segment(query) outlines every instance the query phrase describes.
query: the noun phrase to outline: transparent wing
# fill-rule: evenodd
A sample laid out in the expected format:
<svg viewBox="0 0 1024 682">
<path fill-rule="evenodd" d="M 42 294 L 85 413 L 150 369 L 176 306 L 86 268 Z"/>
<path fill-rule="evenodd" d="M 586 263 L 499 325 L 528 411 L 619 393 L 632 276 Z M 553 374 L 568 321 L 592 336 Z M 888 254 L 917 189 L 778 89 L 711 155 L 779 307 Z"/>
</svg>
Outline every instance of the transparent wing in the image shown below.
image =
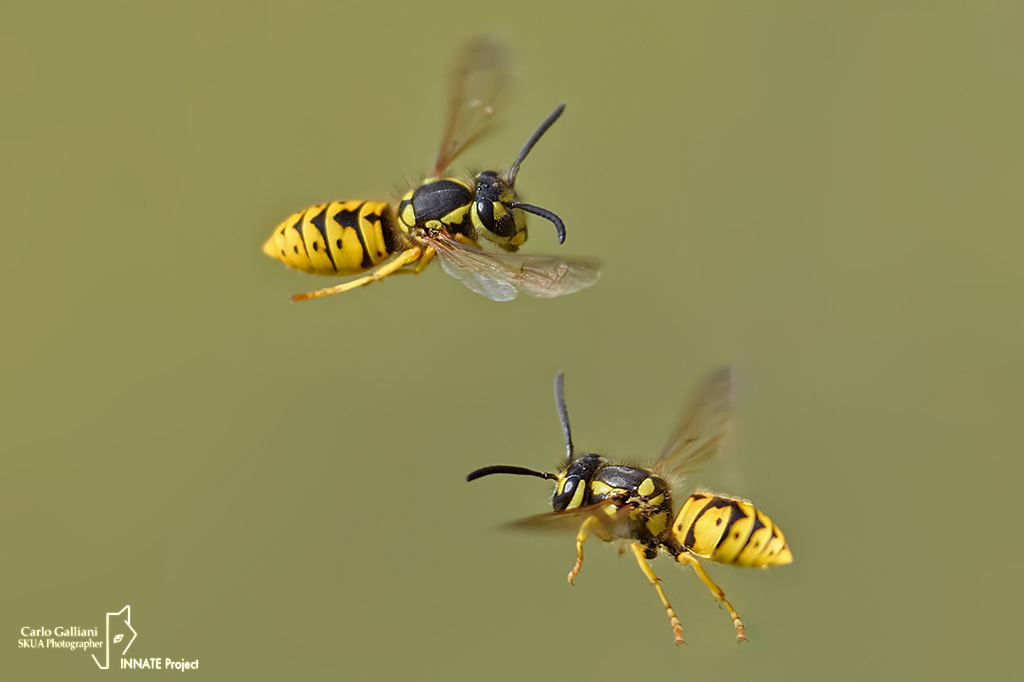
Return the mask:
<svg viewBox="0 0 1024 682">
<path fill-rule="evenodd" d="M 567 295 L 586 288 L 594 284 L 600 276 L 599 265 L 595 260 L 487 252 L 466 246 L 446 236 L 436 236 L 427 239 L 435 246 L 443 268 L 451 276 L 459 280 L 471 290 L 495 301 L 510 301 L 520 293 L 537 298 L 552 298 Z"/>
<path fill-rule="evenodd" d="M 496 41 L 488 38 L 479 38 L 470 44 L 460 58 L 452 75 L 449 109 L 447 124 L 434 170 L 434 175 L 438 176 L 471 144 L 481 137 L 491 126 L 500 107 L 500 101 L 510 79 L 507 54 Z"/>
<path fill-rule="evenodd" d="M 624 502 L 613 499 L 607 499 L 597 504 L 562 511 L 558 511 L 527 517 L 507 524 L 507 528 L 518 529 L 564 531 L 578 532 L 585 519 L 593 517 L 598 523 L 599 527 L 597 534 L 603 539 L 608 540 L 627 536 L 632 525 L 630 514 L 636 507 L 634 503 Z"/>
<path fill-rule="evenodd" d="M 671 436 L 658 460 L 651 469 L 663 476 L 676 476 L 693 471 L 696 467 L 715 456 L 727 435 L 731 416 L 733 373 L 731 367 L 724 367 L 713 374 L 705 381 L 690 409 L 686 412 Z"/>
</svg>

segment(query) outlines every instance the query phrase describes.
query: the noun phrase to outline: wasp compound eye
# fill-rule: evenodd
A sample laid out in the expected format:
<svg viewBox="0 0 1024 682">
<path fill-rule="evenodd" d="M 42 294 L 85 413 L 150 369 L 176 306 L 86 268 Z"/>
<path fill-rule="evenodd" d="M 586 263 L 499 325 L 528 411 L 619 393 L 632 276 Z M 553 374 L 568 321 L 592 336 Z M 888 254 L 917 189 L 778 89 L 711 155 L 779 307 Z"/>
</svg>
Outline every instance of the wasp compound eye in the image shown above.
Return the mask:
<svg viewBox="0 0 1024 682">
<path fill-rule="evenodd" d="M 557 491 L 552 500 L 553 507 L 557 511 L 579 507 L 588 503 L 588 487 L 598 471 L 606 462 L 597 454 L 587 454 L 572 462 L 566 470 L 562 485 Z"/>
<path fill-rule="evenodd" d="M 480 227 L 500 239 L 507 240 L 516 236 L 520 229 L 517 225 L 510 206 L 514 201 L 515 196 L 508 184 L 493 171 L 485 171 L 477 176 L 476 180 L 474 213 Z"/>
<path fill-rule="evenodd" d="M 555 494 L 552 499 L 552 503 L 554 511 L 563 511 L 567 509 L 574 496 L 581 481 L 579 477 L 573 476 L 565 478 L 561 491 Z"/>
</svg>

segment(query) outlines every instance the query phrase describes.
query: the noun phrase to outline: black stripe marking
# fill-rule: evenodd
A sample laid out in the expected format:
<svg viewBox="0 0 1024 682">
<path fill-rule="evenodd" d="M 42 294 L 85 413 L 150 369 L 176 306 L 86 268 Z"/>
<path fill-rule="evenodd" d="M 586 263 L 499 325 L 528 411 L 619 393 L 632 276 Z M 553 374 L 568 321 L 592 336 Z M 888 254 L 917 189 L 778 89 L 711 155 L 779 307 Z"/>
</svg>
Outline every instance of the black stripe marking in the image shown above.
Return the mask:
<svg viewBox="0 0 1024 682">
<path fill-rule="evenodd" d="M 303 252 L 308 260 L 309 258 L 308 251 L 305 245 L 303 234 L 303 217 L 306 213 L 303 212 L 297 221 L 292 227 L 297 231 L 300 237 L 299 242 L 303 247 Z M 298 244 L 293 247 L 295 253 L 298 254 Z"/>
<path fill-rule="evenodd" d="M 315 226 L 321 235 L 325 247 L 325 251 L 331 263 L 333 270 L 338 271 L 330 248 L 326 231 L 326 221 L 327 205 L 317 215 L 309 221 Z M 314 241 L 314 249 L 317 250 L 317 243 Z"/>
<path fill-rule="evenodd" d="M 766 519 L 771 528 L 771 535 L 760 550 L 755 556 L 754 559 L 762 563 L 767 559 L 773 556 L 779 548 L 772 549 L 772 551 L 768 551 L 769 547 L 772 547 L 773 540 L 777 538 L 777 529 L 772 521 L 765 514 L 765 519 Z M 786 545 L 783 542 L 783 547 Z"/>
<path fill-rule="evenodd" d="M 729 504 L 731 505 L 730 516 L 723 533 L 716 544 L 715 549 L 716 551 L 728 536 L 734 524 L 741 519 L 747 518 L 746 514 L 735 500 L 728 500 Z"/>
<path fill-rule="evenodd" d="M 749 535 L 740 550 L 736 553 L 736 557 L 739 557 L 748 546 L 758 530 L 766 527 L 761 521 L 755 509 L 754 514 L 754 523 Z"/>
<path fill-rule="evenodd" d="M 363 257 L 361 263 L 361 267 L 365 269 L 369 268 L 373 265 L 365 240 L 362 230 L 357 230 L 357 234 L 363 251 Z"/>
<path fill-rule="evenodd" d="M 371 208 L 367 205 L 368 211 L 362 215 L 362 219 L 363 219 L 372 224 L 376 222 L 380 226 L 381 234 L 381 242 L 383 243 L 386 230 L 384 227 L 384 222 L 381 218 L 381 214 L 369 209 Z M 387 245 L 385 242 L 384 246 L 385 252 L 383 253 L 378 252 L 375 255 L 383 261 L 391 252 L 387 250 Z"/>
<path fill-rule="evenodd" d="M 385 248 L 388 255 L 394 253 L 396 247 L 395 238 L 395 227 L 391 219 L 390 211 L 390 207 L 384 207 L 381 218 L 382 226 L 382 235 Z"/>
<path fill-rule="evenodd" d="M 777 529 L 773 524 L 771 536 L 766 544 L 766 548 L 772 545 L 773 541 L 778 538 Z M 784 541 L 782 547 L 777 547 L 773 548 L 769 553 L 768 551 L 767 557 L 773 557 L 777 552 L 786 547 L 786 543 Z"/>
<path fill-rule="evenodd" d="M 688 529 L 683 542 L 684 546 L 688 549 L 692 549 L 695 543 L 695 527 L 702 516 L 709 510 L 723 508 L 732 505 L 734 501 L 724 498 L 718 497 L 714 497 L 699 511 L 691 523 Z"/>
<path fill-rule="evenodd" d="M 362 229 L 359 220 L 359 212 L 365 202 L 358 205 L 354 210 L 341 210 L 332 217 L 338 224 L 344 228 L 350 228 L 355 230 L 363 251 L 362 266 L 365 269 L 372 266 Z"/>
<path fill-rule="evenodd" d="M 337 223 L 344 228 L 359 229 L 358 213 L 359 207 L 354 210 L 341 209 L 333 217 L 336 223 Z"/>
<path fill-rule="evenodd" d="M 382 240 L 383 241 L 383 237 L 386 231 L 381 215 L 375 212 L 368 212 L 363 216 L 369 223 L 376 223 L 380 225 Z M 385 253 L 378 253 L 374 255 L 383 260 L 386 255 L 390 254 L 390 250 Z"/>
</svg>

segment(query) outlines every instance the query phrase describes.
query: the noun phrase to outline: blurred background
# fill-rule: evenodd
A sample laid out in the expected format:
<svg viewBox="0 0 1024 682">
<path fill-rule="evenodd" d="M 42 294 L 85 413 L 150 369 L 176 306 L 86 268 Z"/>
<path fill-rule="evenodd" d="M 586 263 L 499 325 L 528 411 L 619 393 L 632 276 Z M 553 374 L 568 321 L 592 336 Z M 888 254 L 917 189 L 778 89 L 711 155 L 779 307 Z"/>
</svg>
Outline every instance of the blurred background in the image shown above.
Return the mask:
<svg viewBox="0 0 1024 682">
<path fill-rule="evenodd" d="M 1009 672 L 1021 595 L 1019 415 L 1024 404 L 1021 248 L 1024 166 L 1024 11 L 1019 3 L 632 3 L 205 2 L 25 5 L 0 9 L 0 202 L 7 244 L 2 276 L 0 538 L 0 678 L 101 679 L 88 653 L 18 648 L 21 627 L 102 627 L 104 613 L 131 605 L 135 657 L 200 660 L 188 679 L 558 679 L 681 676 L 696 680 L 957 678 Z M 497 304 L 470 292 L 437 268 L 336 297 L 292 305 L 288 295 L 335 283 L 289 270 L 259 250 L 286 215 L 320 201 L 393 198 L 432 167 L 443 127 L 451 62 L 471 38 L 496 33 L 511 49 L 518 81 L 502 128 L 457 160 L 454 171 L 509 166 L 534 127 L 561 101 L 568 109 L 524 165 L 517 184 L 525 200 L 556 211 L 569 227 L 565 245 L 537 218 L 524 251 L 600 257 L 605 273 L 594 288 L 562 299 Z M 691 572 L 662 559 L 652 564 L 682 621 L 688 645 L 676 648 L 661 605 L 632 558 L 594 540 L 575 588 L 564 579 L 575 558 L 572 535 L 502 532 L 503 522 L 548 510 L 549 483 L 506 476 L 465 484 L 465 473 L 495 462 L 552 470 L 564 452 L 550 385 L 563 369 L 577 446 L 639 464 L 655 459 L 698 380 L 724 362 L 739 373 L 738 433 L 730 450 L 687 483 L 752 500 L 784 529 L 796 562 L 769 572 L 708 566 L 745 621 L 750 642 L 737 647 L 729 619 Z"/>
</svg>

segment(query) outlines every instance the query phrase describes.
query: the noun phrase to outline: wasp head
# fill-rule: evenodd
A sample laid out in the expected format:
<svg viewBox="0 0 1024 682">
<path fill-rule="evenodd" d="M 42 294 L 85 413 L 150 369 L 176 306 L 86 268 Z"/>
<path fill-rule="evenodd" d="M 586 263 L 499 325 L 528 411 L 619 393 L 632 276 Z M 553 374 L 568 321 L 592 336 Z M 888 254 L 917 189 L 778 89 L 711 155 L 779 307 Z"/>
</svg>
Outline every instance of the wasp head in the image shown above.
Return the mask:
<svg viewBox="0 0 1024 682">
<path fill-rule="evenodd" d="M 571 462 L 566 469 L 560 476 L 552 500 L 552 505 L 555 511 L 577 508 L 588 503 L 590 483 L 600 467 L 605 463 L 604 459 L 596 454 L 587 454 Z"/>
<path fill-rule="evenodd" d="M 552 222 L 558 231 L 559 243 L 563 243 L 565 238 L 565 226 L 557 215 L 543 208 L 519 202 L 514 187 L 517 174 L 522 162 L 539 139 L 558 118 L 564 110 L 564 105 L 560 105 L 538 128 L 524 146 L 508 174 L 507 180 L 494 171 L 484 171 L 475 177 L 476 184 L 471 214 L 472 222 L 482 237 L 493 242 L 506 251 L 515 252 L 527 239 L 527 230 L 524 212 L 538 215 Z"/>
</svg>

